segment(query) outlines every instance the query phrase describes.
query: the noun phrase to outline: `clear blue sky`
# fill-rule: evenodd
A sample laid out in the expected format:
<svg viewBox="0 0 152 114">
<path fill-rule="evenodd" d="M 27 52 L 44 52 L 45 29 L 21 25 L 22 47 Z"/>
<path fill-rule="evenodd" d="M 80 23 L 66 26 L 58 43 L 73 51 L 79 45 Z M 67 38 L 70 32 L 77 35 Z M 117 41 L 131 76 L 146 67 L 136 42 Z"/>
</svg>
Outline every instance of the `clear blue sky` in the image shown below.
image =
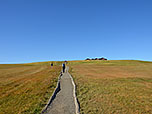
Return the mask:
<svg viewBox="0 0 152 114">
<path fill-rule="evenodd" d="M 75 60 L 84 59 L 87 57 L 106 57 L 109 59 L 127 59 L 152 60 L 152 4 L 152 0 L 0 0 L 0 63 L 19 63 L 40 61 L 57 60 Z"/>
</svg>

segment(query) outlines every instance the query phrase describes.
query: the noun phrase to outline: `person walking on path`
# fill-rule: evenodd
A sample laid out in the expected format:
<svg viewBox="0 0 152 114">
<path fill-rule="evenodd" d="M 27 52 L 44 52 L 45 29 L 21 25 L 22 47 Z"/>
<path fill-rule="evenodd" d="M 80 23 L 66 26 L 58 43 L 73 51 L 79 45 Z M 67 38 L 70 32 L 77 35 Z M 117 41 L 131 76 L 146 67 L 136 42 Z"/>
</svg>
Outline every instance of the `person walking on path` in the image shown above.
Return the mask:
<svg viewBox="0 0 152 114">
<path fill-rule="evenodd" d="M 65 71 L 65 63 L 62 64 L 63 74 Z"/>
<path fill-rule="evenodd" d="M 53 63 L 51 63 L 51 66 L 53 66 Z"/>
</svg>

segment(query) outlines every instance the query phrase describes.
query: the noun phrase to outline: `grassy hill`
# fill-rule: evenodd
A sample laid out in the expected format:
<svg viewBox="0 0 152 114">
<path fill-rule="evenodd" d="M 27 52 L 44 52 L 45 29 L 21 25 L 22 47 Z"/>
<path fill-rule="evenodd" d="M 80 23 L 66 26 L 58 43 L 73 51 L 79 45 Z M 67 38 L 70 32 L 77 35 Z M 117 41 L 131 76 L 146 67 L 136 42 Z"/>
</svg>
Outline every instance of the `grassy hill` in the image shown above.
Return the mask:
<svg viewBox="0 0 152 114">
<path fill-rule="evenodd" d="M 47 102 L 49 98 L 52 94 L 56 86 L 58 76 L 59 76 L 61 69 L 60 62 L 54 62 L 55 66 L 53 67 L 49 66 L 50 62 L 40 62 L 40 63 L 20 64 L 1 64 L 0 67 L 0 114 L 39 114 L 44 106 Z"/>
<path fill-rule="evenodd" d="M 152 69 L 152 62 L 144 61 L 128 60 L 96 61 L 69 61 L 67 66 L 70 66 L 70 72 L 74 78 L 77 86 L 77 96 L 80 103 L 81 111 L 82 114 L 136 114 L 152 114 Z M 58 76 L 61 70 L 61 62 L 54 62 L 55 66 L 53 67 L 49 66 L 51 62 L 36 62 L 38 63 L 22 64 L 6 64 L 0 65 L 0 114 L 39 114 L 51 95 L 56 86 Z"/>
<path fill-rule="evenodd" d="M 71 65 L 71 69 L 70 71 L 72 75 L 73 76 L 77 86 L 77 96 L 80 103 L 81 111 L 82 114 L 152 114 L 152 62 L 145 61 L 127 60 L 113 60 L 109 61 L 75 61 L 69 62 L 70 67 Z"/>
</svg>

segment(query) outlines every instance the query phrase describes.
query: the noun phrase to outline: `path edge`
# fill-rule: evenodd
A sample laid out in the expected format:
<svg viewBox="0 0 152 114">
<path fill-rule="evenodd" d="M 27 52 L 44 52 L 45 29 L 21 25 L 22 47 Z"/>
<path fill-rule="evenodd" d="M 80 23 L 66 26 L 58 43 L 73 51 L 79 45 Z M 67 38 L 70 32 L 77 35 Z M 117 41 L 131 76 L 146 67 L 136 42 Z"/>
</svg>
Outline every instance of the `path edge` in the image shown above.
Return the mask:
<svg viewBox="0 0 152 114">
<path fill-rule="evenodd" d="M 73 94 L 75 105 L 76 110 L 76 114 L 80 114 L 80 108 L 78 102 L 78 100 L 76 96 L 76 86 L 72 77 L 70 73 L 68 72 L 69 75 L 72 82 L 73 88 Z"/>
<path fill-rule="evenodd" d="M 52 95 L 45 106 L 42 110 L 40 114 L 44 114 L 47 110 L 50 105 L 55 98 L 57 93 L 60 91 L 60 81 L 62 74 L 62 72 L 61 72 L 58 78 L 58 81 L 55 89 Z"/>
</svg>

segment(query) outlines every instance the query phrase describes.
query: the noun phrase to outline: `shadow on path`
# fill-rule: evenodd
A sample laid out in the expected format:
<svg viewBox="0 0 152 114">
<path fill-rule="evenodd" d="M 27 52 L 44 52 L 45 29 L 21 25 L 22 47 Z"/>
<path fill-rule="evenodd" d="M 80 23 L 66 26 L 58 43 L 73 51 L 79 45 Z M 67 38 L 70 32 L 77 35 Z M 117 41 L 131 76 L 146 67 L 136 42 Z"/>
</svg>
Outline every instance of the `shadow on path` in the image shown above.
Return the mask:
<svg viewBox="0 0 152 114">
<path fill-rule="evenodd" d="M 75 104 L 74 98 L 73 95 L 74 94 L 73 91 L 74 87 L 73 87 L 71 79 L 69 74 L 67 70 L 60 78 L 60 82 L 58 86 L 60 86 L 56 89 L 55 93 L 56 93 L 52 98 L 50 101 L 49 105 L 45 111 L 44 110 L 43 114 L 74 114 L 76 113 Z"/>
</svg>

